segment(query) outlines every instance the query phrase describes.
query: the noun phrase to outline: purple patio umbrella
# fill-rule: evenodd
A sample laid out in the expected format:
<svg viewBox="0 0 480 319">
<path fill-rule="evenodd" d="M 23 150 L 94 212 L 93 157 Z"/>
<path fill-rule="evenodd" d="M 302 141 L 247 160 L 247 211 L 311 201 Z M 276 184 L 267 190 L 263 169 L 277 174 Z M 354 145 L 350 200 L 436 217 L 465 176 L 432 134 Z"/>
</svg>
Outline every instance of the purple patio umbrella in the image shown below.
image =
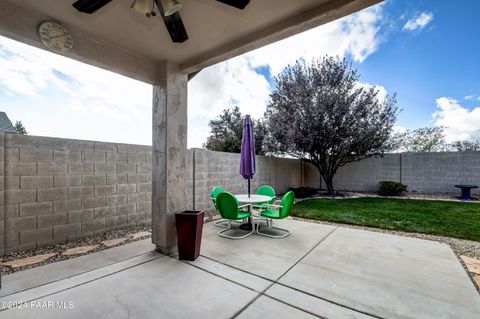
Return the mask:
<svg viewBox="0 0 480 319">
<path fill-rule="evenodd" d="M 253 126 L 250 115 L 246 115 L 245 117 L 243 129 L 243 135 L 241 149 L 240 170 L 240 174 L 244 177 L 242 178 L 248 179 L 248 195 L 250 198 L 250 180 L 256 172 L 255 151 L 255 143 Z"/>
</svg>

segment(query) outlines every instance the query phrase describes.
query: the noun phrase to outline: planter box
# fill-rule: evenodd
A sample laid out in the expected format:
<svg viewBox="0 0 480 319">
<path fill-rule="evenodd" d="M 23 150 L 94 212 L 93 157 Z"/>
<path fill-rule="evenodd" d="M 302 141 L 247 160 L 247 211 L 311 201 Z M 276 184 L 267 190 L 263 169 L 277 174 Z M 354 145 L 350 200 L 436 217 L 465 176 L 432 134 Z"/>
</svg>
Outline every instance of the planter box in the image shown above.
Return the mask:
<svg viewBox="0 0 480 319">
<path fill-rule="evenodd" d="M 177 239 L 179 258 L 181 260 L 188 260 L 193 261 L 200 255 L 200 251 L 203 227 L 204 219 L 204 211 L 184 211 L 175 214 L 176 221 Z"/>
</svg>

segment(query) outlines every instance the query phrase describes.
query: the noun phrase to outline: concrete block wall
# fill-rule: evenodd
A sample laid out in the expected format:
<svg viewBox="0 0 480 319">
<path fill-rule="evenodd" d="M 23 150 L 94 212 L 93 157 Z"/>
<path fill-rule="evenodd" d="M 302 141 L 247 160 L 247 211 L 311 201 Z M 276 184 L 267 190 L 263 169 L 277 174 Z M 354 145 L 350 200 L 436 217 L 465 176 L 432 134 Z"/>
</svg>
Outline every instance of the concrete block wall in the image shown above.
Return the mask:
<svg viewBox="0 0 480 319">
<path fill-rule="evenodd" d="M 374 158 L 374 157 L 365 159 L 361 161 L 350 163 L 339 169 L 335 175 L 334 180 L 334 187 L 338 190 L 363 191 L 377 191 L 379 181 L 389 180 L 394 181 L 400 181 L 400 154 L 388 154 L 383 157 Z"/>
<path fill-rule="evenodd" d="M 424 193 L 458 193 L 461 191 L 453 186 L 456 184 L 472 184 L 480 186 L 480 152 L 439 152 L 437 153 L 407 153 L 401 154 L 402 160 L 402 181 L 409 186 L 409 190 Z M 473 189 L 472 193 L 476 195 L 480 193 L 478 189 Z"/>
<path fill-rule="evenodd" d="M 433 152 L 429 153 L 408 153 L 388 154 L 383 157 L 371 158 L 348 164 L 339 169 L 334 179 L 334 184 L 337 190 L 364 191 L 377 191 L 379 181 L 389 180 L 403 182 L 408 188 L 408 192 L 429 193 L 446 193 L 459 194 L 460 190 L 454 187 L 455 184 L 472 184 L 480 186 L 480 152 Z M 479 189 L 473 189 L 472 193 L 476 195 L 480 194 Z"/>
<path fill-rule="evenodd" d="M 132 226 L 147 225 L 151 223 L 151 169 L 152 151 L 151 146 L 134 145 L 8 134 L 0 133 L 0 255 L 17 250 L 24 250 L 76 239 L 114 229 Z M 480 152 L 450 152 L 446 153 L 415 153 L 389 154 L 381 158 L 371 158 L 349 164 L 339 169 L 333 181 L 337 190 L 364 191 L 376 191 L 380 180 L 399 181 L 407 185 L 409 191 L 427 193 L 459 193 L 454 184 L 464 183 L 480 185 Z M 213 208 L 210 197 L 211 188 L 219 184 L 232 193 L 247 193 L 247 181 L 239 175 L 240 154 L 216 152 L 195 148 L 187 151 L 187 209 L 208 210 Z M 252 193 L 262 184 L 272 185 L 279 194 L 285 193 L 289 187 L 306 187 L 324 188 L 317 169 L 311 164 L 294 159 L 256 156 L 257 172 L 251 182 Z"/>
<path fill-rule="evenodd" d="M 40 247 L 77 239 L 114 229 L 132 226 L 147 225 L 151 223 L 151 146 L 120 144 L 0 133 L 0 188 L 0 254 Z M 188 188 L 186 201 L 188 209 L 205 210 L 213 208 L 210 197 L 211 188 L 219 184 L 232 193 L 247 193 L 247 182 L 239 174 L 240 154 L 235 154 L 209 151 L 202 149 L 191 149 L 187 151 Z M 257 156 L 257 172 L 251 182 L 252 193 L 262 184 L 272 185 L 279 193 L 284 193 L 288 188 L 302 186 L 302 164 L 297 160 Z"/>
<path fill-rule="evenodd" d="M 194 159 L 193 173 L 194 179 L 192 183 L 195 192 L 193 207 L 197 210 L 207 210 L 213 208 L 210 195 L 212 188 L 218 185 L 222 186 L 226 190 L 234 194 L 243 193 L 247 193 L 247 180 L 243 179 L 239 174 L 240 154 L 216 152 L 196 148 L 190 150 Z M 263 156 L 256 156 L 257 172 L 251 182 L 251 189 L 253 193 L 260 185 L 266 184 L 270 184 L 270 178 L 272 175 L 270 163 L 270 158 Z"/>
<path fill-rule="evenodd" d="M 226 190 L 234 194 L 247 193 L 247 180 L 243 179 L 239 174 L 240 154 L 209 151 L 204 149 L 195 148 L 189 150 L 189 169 L 189 173 L 193 180 L 189 180 L 189 201 L 191 194 L 193 202 L 188 206 L 198 210 L 208 210 L 213 209 L 213 205 L 211 201 L 211 191 L 215 186 L 220 185 Z M 303 171 L 302 164 L 298 159 L 278 158 L 268 156 L 256 156 L 256 173 L 251 181 L 251 192 L 253 193 L 260 186 L 265 184 L 272 185 L 278 194 L 285 193 L 289 187 L 309 186 L 302 176 L 302 173 L 308 173 Z M 312 187 L 318 187 L 318 178 Z"/>
<path fill-rule="evenodd" d="M 4 153 L 4 170 L 0 169 L 5 174 L 3 207 L 5 212 L 4 228 L 4 252 L 28 249 L 76 239 L 117 228 L 150 224 L 151 217 L 151 146 L 121 144 L 8 134 L 0 134 L 0 140 Z"/>
</svg>

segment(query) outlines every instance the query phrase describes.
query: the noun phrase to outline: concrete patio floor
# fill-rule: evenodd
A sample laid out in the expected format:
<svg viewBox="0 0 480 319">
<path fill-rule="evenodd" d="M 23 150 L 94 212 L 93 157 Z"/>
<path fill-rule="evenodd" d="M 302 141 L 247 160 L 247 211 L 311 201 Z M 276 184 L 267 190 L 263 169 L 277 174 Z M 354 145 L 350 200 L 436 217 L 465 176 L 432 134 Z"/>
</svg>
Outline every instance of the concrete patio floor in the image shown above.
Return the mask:
<svg viewBox="0 0 480 319">
<path fill-rule="evenodd" d="M 219 230 L 210 223 L 205 225 L 202 246 L 202 256 L 194 262 L 182 262 L 154 251 L 149 239 L 80 257 L 4 276 L 0 293 L 1 318 L 286 318 L 480 318 L 480 297 L 462 266 L 448 246 L 435 242 L 366 231 L 291 220 L 277 222 L 292 231 L 292 235 L 283 239 L 273 239 L 254 235 L 242 240 L 231 240 L 220 238 L 215 233 Z M 4 309 L 9 302 L 26 302 L 21 309 Z"/>
</svg>

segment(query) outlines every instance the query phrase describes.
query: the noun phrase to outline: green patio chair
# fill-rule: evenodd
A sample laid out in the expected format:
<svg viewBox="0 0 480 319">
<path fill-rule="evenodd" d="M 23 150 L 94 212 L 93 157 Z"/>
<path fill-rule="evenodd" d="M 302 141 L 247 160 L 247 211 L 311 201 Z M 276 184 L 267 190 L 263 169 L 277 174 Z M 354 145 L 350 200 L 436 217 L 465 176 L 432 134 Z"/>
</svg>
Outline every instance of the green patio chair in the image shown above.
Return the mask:
<svg viewBox="0 0 480 319">
<path fill-rule="evenodd" d="M 267 185 L 263 185 L 259 187 L 256 192 L 257 195 L 262 195 L 271 197 L 272 199 L 269 201 L 258 203 L 257 203 L 252 207 L 255 208 L 260 209 L 265 208 L 264 205 L 270 205 L 274 203 L 275 201 L 275 191 L 271 186 Z"/>
<path fill-rule="evenodd" d="M 288 230 L 272 226 L 273 219 L 279 220 L 280 219 L 284 219 L 288 217 L 293 206 L 294 205 L 295 195 L 292 191 L 285 193 L 279 205 L 275 205 L 271 204 L 264 205 L 265 209 L 260 212 L 260 217 L 265 217 L 267 222 L 267 227 L 270 229 L 278 230 L 285 233 L 281 235 L 274 235 L 266 233 L 262 233 L 260 230 L 260 223 L 256 222 L 257 228 L 256 233 L 260 235 L 269 237 L 274 238 L 282 238 L 286 237 L 291 234 Z"/>
<path fill-rule="evenodd" d="M 211 199 L 216 210 L 218 211 L 217 205 L 216 204 L 217 196 L 221 193 L 225 191 L 221 186 L 216 186 L 212 189 L 211 194 Z M 214 225 L 220 227 L 227 228 L 228 226 L 228 221 L 221 219 L 213 222 Z"/>
<path fill-rule="evenodd" d="M 235 196 L 228 192 L 221 192 L 217 197 L 216 201 L 216 205 L 223 219 L 226 219 L 228 222 L 228 228 L 220 231 L 218 233 L 219 236 L 231 239 L 242 239 L 254 233 L 254 227 L 252 227 L 252 231 L 242 236 L 234 236 L 226 235 L 225 232 L 231 230 L 231 221 L 239 221 L 251 217 L 251 212 L 247 211 L 243 211 L 240 209 L 250 206 L 250 204 L 240 205 L 238 201 Z"/>
</svg>

